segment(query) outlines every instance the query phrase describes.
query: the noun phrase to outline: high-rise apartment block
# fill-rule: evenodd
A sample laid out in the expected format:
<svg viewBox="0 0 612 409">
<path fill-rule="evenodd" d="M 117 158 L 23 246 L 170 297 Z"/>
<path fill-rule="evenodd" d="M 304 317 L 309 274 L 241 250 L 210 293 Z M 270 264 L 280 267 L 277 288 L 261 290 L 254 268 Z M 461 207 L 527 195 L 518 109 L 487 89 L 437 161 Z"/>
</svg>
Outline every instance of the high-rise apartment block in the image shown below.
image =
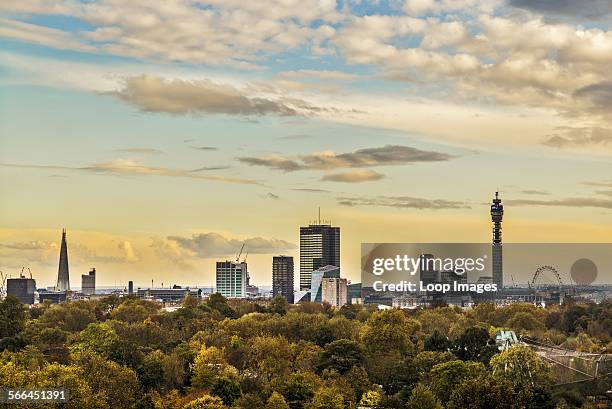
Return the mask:
<svg viewBox="0 0 612 409">
<path fill-rule="evenodd" d="M 273 256 L 272 277 L 272 290 L 273 296 L 282 295 L 290 303 L 294 303 L 294 264 L 293 257 L 287 256 Z"/>
</svg>

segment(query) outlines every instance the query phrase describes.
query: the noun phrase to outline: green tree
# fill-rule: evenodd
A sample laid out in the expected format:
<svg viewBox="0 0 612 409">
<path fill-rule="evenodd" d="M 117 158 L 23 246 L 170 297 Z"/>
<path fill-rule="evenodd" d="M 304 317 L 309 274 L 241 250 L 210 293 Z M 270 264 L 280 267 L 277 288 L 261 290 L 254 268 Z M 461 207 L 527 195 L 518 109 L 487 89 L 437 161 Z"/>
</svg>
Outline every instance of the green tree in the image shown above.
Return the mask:
<svg viewBox="0 0 612 409">
<path fill-rule="evenodd" d="M 4 300 L 0 301 L 0 339 L 7 337 L 13 337 L 24 330 L 26 322 L 26 312 L 22 303 L 18 299 L 13 296 L 7 296 Z"/>
<path fill-rule="evenodd" d="M 313 397 L 317 384 L 316 378 L 314 374 L 307 372 L 302 372 L 300 371 L 289 374 L 283 381 L 281 391 L 291 408 L 300 408 Z"/>
<path fill-rule="evenodd" d="M 106 401 L 110 408 L 127 409 L 132 407 L 136 400 L 135 395 L 139 386 L 137 377 L 134 371 L 115 362 L 109 361 L 98 355 L 92 352 L 81 352 L 75 354 L 71 357 L 74 364 L 78 366 L 82 369 L 83 376 L 94 392 L 100 394 Z"/>
<path fill-rule="evenodd" d="M 455 387 L 451 395 L 450 400 L 447 405 L 447 409 L 461 409 L 465 408 L 476 409 L 512 409 L 514 404 L 512 384 L 506 380 L 496 379 L 489 375 L 483 375 L 477 378 L 466 379 Z"/>
<path fill-rule="evenodd" d="M 212 391 L 213 395 L 217 396 L 221 398 L 224 404 L 231 406 L 242 394 L 241 390 L 240 385 L 236 377 L 223 376 L 216 379 L 213 384 Z"/>
<path fill-rule="evenodd" d="M 119 340 L 117 333 L 106 323 L 90 323 L 80 334 L 80 342 L 83 347 L 92 351 L 94 351 L 104 356 L 108 356 L 113 343 Z"/>
<path fill-rule="evenodd" d="M 353 366 L 362 363 L 364 356 L 363 349 L 359 343 L 357 342 L 346 339 L 343 339 L 334 341 L 326 345 L 321 357 L 318 367 L 319 372 L 328 369 L 334 370 L 342 374 L 343 374 L 350 370 Z"/>
<path fill-rule="evenodd" d="M 271 302 L 269 307 L 270 311 L 270 312 L 281 315 L 285 315 L 288 312 L 289 308 L 289 304 L 285 297 L 279 294 L 274 297 Z"/>
<path fill-rule="evenodd" d="M 386 352 L 395 350 L 401 353 L 408 353 L 414 351 L 414 345 L 411 340 L 411 336 L 419 329 L 420 325 L 417 321 L 407 319 L 401 310 L 394 309 L 375 312 L 367 321 L 361 331 L 361 339 L 367 350 L 374 353 L 379 352 Z"/>
<path fill-rule="evenodd" d="M 412 391 L 409 399 L 406 406 L 407 409 L 443 409 L 442 405 L 431 390 L 426 386 L 422 384 L 418 384 Z"/>
<path fill-rule="evenodd" d="M 458 358 L 465 360 L 480 361 L 484 363 L 488 363 L 491 357 L 497 352 L 497 348 L 494 344 L 490 343 L 490 338 L 487 330 L 480 327 L 471 327 L 466 329 L 462 335 L 454 342 L 453 351 Z"/>
<path fill-rule="evenodd" d="M 551 377 L 549 366 L 542 360 L 529 348 L 525 346 L 514 346 L 503 351 L 492 358 L 490 364 L 492 371 L 497 378 L 509 380 L 513 385 L 516 390 L 527 388 L 540 387 L 548 386 Z"/>
<path fill-rule="evenodd" d="M 452 344 L 448 338 L 441 334 L 436 328 L 432 334 L 425 339 L 424 344 L 424 349 L 427 351 L 434 351 L 445 352 L 451 350 Z"/>
<path fill-rule="evenodd" d="M 165 354 L 157 349 L 145 356 L 141 365 L 137 370 L 138 378 L 142 387 L 146 390 L 157 388 L 164 384 L 165 377 L 164 368 L 164 364 Z"/>
<path fill-rule="evenodd" d="M 315 394 L 312 400 L 308 406 L 307 404 L 307 409 L 344 409 L 344 399 L 341 393 L 337 390 L 333 388 L 321 387 Z"/>
<path fill-rule="evenodd" d="M 225 409 L 227 408 L 219 397 L 207 395 L 203 396 L 198 398 L 191 401 L 184 406 L 183 405 L 183 409 Z"/>
<path fill-rule="evenodd" d="M 455 386 L 464 380 L 477 377 L 486 372 L 483 363 L 466 361 L 454 360 L 448 362 L 442 363 L 434 366 L 429 375 L 430 380 L 429 385 L 432 392 L 434 392 L 438 399 L 443 402 L 447 402 Z"/>
<path fill-rule="evenodd" d="M 289 409 L 289 406 L 283 396 L 277 392 L 273 392 L 269 398 L 266 405 L 266 409 Z"/>
</svg>

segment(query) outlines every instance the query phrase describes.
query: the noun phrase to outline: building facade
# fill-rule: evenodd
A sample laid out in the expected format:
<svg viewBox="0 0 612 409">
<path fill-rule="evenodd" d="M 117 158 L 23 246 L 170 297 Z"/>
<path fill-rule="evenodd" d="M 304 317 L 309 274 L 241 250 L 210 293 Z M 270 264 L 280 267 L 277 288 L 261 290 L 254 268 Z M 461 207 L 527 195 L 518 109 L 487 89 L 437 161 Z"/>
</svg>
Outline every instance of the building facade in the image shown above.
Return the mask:
<svg viewBox="0 0 612 409">
<path fill-rule="evenodd" d="M 273 296 L 282 295 L 291 305 L 294 301 L 294 264 L 293 257 L 287 256 L 273 256 L 272 275 L 272 292 Z"/>
<path fill-rule="evenodd" d="M 321 288 L 322 302 L 326 302 L 334 307 L 339 308 L 348 303 L 347 278 L 322 278 Z"/>
<path fill-rule="evenodd" d="M 322 285 L 323 279 L 328 278 L 340 278 L 340 268 L 332 265 L 328 265 L 323 267 L 319 268 L 312 272 L 311 277 L 310 297 L 310 301 L 319 303 L 323 302 L 322 289 Z"/>
<path fill-rule="evenodd" d="M 81 288 L 81 292 L 85 295 L 91 295 L 95 294 L 96 282 L 96 268 L 91 268 L 88 274 L 83 274 L 81 277 L 82 283 Z"/>
<path fill-rule="evenodd" d="M 216 262 L 216 292 L 221 294 L 227 298 L 245 298 L 247 291 L 247 262 L 239 262 L 229 261 L 224 261 Z"/>
<path fill-rule="evenodd" d="M 306 227 L 300 227 L 300 290 L 306 291 L 310 289 L 312 272 L 321 267 L 329 265 L 340 267 L 340 228 L 331 226 L 330 224 L 322 224 L 312 224 Z"/>
<path fill-rule="evenodd" d="M 6 284 L 7 296 L 12 296 L 16 297 L 19 301 L 25 304 L 34 304 L 35 293 L 36 289 L 36 283 L 34 279 L 26 277 L 22 275 L 18 278 L 11 278 L 7 279 Z"/>
</svg>

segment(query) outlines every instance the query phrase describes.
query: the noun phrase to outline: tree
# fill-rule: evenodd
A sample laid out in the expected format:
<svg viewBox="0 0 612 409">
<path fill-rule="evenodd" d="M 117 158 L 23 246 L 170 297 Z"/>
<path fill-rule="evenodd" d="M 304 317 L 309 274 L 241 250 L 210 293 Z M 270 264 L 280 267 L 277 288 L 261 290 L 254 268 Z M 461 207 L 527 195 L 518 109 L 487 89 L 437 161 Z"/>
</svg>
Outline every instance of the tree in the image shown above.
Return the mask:
<svg viewBox="0 0 612 409">
<path fill-rule="evenodd" d="M 223 317 L 232 318 L 237 318 L 237 314 L 228 304 L 226 298 L 219 293 L 214 293 L 209 296 L 206 303 L 211 309 L 215 310 L 220 313 Z"/>
<path fill-rule="evenodd" d="M 184 406 L 183 405 L 183 409 L 225 409 L 228 407 L 223 404 L 221 399 L 215 396 L 214 397 L 209 395 L 205 395 L 191 401 Z"/>
<path fill-rule="evenodd" d="M 381 400 L 381 392 L 374 390 L 371 390 L 364 392 L 359 402 L 360 407 L 372 408 L 376 408 L 380 404 Z"/>
<path fill-rule="evenodd" d="M 484 363 L 488 363 L 490 359 L 497 351 L 496 346 L 491 344 L 489 334 L 484 328 L 478 327 L 471 327 L 466 329 L 462 335 L 454 342 L 453 351 L 458 358 L 465 360 L 480 361 Z"/>
<path fill-rule="evenodd" d="M 146 390 L 157 388 L 164 384 L 165 375 L 164 370 L 164 364 L 165 354 L 158 350 L 156 350 L 145 356 L 141 365 L 137 370 L 138 378 L 142 387 Z"/>
<path fill-rule="evenodd" d="M 215 379 L 212 389 L 212 394 L 221 398 L 224 404 L 231 406 L 237 398 L 238 399 L 241 395 L 241 389 L 238 380 L 234 377 L 223 376 Z"/>
<path fill-rule="evenodd" d="M 192 383 L 194 386 L 206 388 L 212 386 L 216 377 L 220 376 L 224 372 L 230 370 L 221 350 L 215 347 L 203 347 L 195 358 L 193 368 L 193 374 Z"/>
<path fill-rule="evenodd" d="M 497 378 L 505 379 L 511 382 L 515 389 L 519 390 L 527 388 L 542 387 L 547 386 L 550 381 L 550 370 L 547 364 L 543 361 L 528 347 L 519 345 L 505 350 L 492 358 L 490 363 L 492 371 Z"/>
<path fill-rule="evenodd" d="M 266 409 L 289 409 L 289 406 L 283 396 L 277 392 L 273 392 L 269 398 L 266 405 Z"/>
<path fill-rule="evenodd" d="M 0 339 L 7 337 L 13 337 L 24 330 L 26 321 L 26 312 L 22 303 L 15 297 L 10 295 L 0 302 Z"/>
<path fill-rule="evenodd" d="M 291 348 L 287 340 L 283 337 L 277 337 L 259 336 L 251 339 L 247 345 L 247 356 L 246 365 L 264 379 L 268 381 L 289 371 L 293 360 L 293 356 Z"/>
<path fill-rule="evenodd" d="M 346 339 L 342 339 L 340 340 L 334 341 L 326 345 L 318 365 L 318 370 L 321 371 L 328 369 L 335 370 L 341 374 L 345 373 L 353 367 L 363 361 L 363 349 L 359 343 Z"/>
<path fill-rule="evenodd" d="M 311 402 L 307 407 L 310 409 L 344 409 L 344 399 L 341 393 L 334 388 L 322 387 L 315 394 Z"/>
<path fill-rule="evenodd" d="M 119 340 L 119 338 L 115 331 L 106 323 L 90 323 L 80 334 L 80 341 L 83 347 L 92 351 L 94 351 L 104 356 L 108 356 L 113 343 Z"/>
<path fill-rule="evenodd" d="M 447 405 L 447 409 L 461 409 L 465 408 L 476 409 L 510 409 L 514 407 L 513 390 L 512 384 L 506 380 L 496 379 L 489 375 L 483 375 L 477 378 L 467 379 L 457 385 L 451 395 L 450 400 Z"/>
<path fill-rule="evenodd" d="M 458 360 L 448 361 L 434 366 L 429 374 L 430 380 L 429 385 L 432 390 L 440 401 L 444 402 L 448 401 L 453 390 L 456 385 L 466 379 L 476 378 L 485 372 L 484 364 L 477 362 L 466 362 Z"/>
<path fill-rule="evenodd" d="M 288 312 L 289 308 L 289 304 L 284 296 L 277 294 L 272 300 L 269 308 L 271 312 L 277 314 L 281 315 L 285 315 Z"/>
<path fill-rule="evenodd" d="M 113 361 L 109 361 L 98 355 L 92 352 L 87 351 L 76 353 L 71 357 L 74 364 L 82 368 L 84 378 L 91 387 L 94 393 L 99 393 L 106 401 L 110 408 L 126 409 L 131 408 L 135 401 L 135 395 L 139 385 L 137 377 L 134 371 Z"/>
<path fill-rule="evenodd" d="M 442 409 L 442 405 L 440 402 L 428 387 L 422 384 L 418 384 L 412 391 L 406 407 L 409 409 Z"/>
<path fill-rule="evenodd" d="M 425 351 L 434 351 L 445 352 L 451 350 L 452 344 L 448 338 L 442 334 L 436 329 L 432 334 L 425 339 L 424 346 Z"/>
<path fill-rule="evenodd" d="M 371 352 L 386 352 L 394 350 L 404 354 L 414 351 L 414 345 L 411 340 L 411 336 L 419 329 L 420 325 L 418 321 L 406 319 L 404 314 L 401 310 L 393 309 L 376 312 L 368 319 L 361 332 L 361 339 L 366 348 Z"/>
<path fill-rule="evenodd" d="M 315 375 L 311 373 L 298 371 L 290 374 L 284 380 L 281 387 L 281 391 L 284 397 L 285 397 L 291 408 L 299 408 L 303 407 L 303 404 L 312 398 L 314 394 L 314 391 L 317 385 Z"/>
</svg>

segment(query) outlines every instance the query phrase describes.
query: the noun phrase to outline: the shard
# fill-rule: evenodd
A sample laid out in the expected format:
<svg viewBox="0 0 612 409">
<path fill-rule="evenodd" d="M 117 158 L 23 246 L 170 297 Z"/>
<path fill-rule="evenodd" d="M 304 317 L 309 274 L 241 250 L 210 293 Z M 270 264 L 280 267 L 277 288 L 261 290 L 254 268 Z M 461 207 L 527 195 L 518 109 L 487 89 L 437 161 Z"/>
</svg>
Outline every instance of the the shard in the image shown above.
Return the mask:
<svg viewBox="0 0 612 409">
<path fill-rule="evenodd" d="M 62 231 L 62 237 L 59 263 L 57 284 L 56 285 L 56 291 L 70 291 L 68 258 L 66 238 L 66 231 L 64 228 Z"/>
</svg>

